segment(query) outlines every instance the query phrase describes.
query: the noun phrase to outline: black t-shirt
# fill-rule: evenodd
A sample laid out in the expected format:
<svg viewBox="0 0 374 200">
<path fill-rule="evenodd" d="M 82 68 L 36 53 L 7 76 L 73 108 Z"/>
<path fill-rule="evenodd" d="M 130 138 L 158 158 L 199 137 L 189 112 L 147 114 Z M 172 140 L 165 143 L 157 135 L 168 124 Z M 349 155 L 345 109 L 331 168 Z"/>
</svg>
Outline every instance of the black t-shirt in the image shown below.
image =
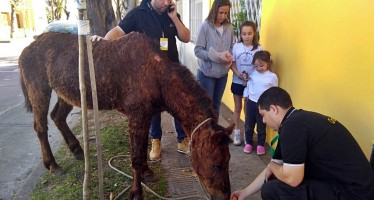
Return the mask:
<svg viewBox="0 0 374 200">
<path fill-rule="evenodd" d="M 279 138 L 278 145 L 275 151 L 274 159 L 282 160 L 286 164 L 305 164 L 305 172 L 304 179 L 314 179 L 336 183 L 344 187 L 357 199 L 369 199 L 374 198 L 374 174 L 369 163 L 361 149 L 356 141 L 347 129 L 340 123 L 333 118 L 316 113 L 302 110 L 290 110 L 285 116 L 279 129 Z"/>
<path fill-rule="evenodd" d="M 151 6 L 149 1 L 145 1 L 143 0 L 140 6 L 137 7 L 130 11 L 119 24 L 118 26 L 127 34 L 131 32 L 138 32 L 143 33 L 155 40 L 159 43 L 161 37 L 168 38 L 168 48 L 167 55 L 169 59 L 175 62 L 179 62 L 178 53 L 176 43 L 177 30 L 174 23 L 168 15 L 166 11 L 160 15 L 155 12 Z M 177 14 L 179 19 L 181 15 Z"/>
</svg>

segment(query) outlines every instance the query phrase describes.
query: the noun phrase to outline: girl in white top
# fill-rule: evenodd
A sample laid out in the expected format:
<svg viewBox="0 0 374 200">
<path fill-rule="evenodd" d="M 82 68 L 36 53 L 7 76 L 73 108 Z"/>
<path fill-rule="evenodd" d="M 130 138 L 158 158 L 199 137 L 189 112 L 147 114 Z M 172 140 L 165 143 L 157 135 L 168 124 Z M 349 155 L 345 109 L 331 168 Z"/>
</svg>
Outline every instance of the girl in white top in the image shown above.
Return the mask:
<svg viewBox="0 0 374 200">
<path fill-rule="evenodd" d="M 231 67 L 233 74 L 233 79 L 231 87 L 231 90 L 233 94 L 235 107 L 233 119 L 235 124 L 234 133 L 234 145 L 241 145 L 240 132 L 240 125 L 239 127 L 240 116 L 242 109 L 243 92 L 246 85 L 248 79 L 248 75 L 252 73 L 253 69 L 253 62 L 252 64 L 253 55 L 258 51 L 262 50 L 262 46 L 258 42 L 258 37 L 255 23 L 251 21 L 244 21 L 240 28 L 240 41 L 233 46 L 233 61 L 234 63 Z"/>
<path fill-rule="evenodd" d="M 253 137 L 255 125 L 257 124 L 258 143 L 257 150 L 257 155 L 261 155 L 265 154 L 265 150 L 264 145 L 266 137 L 266 126 L 263 122 L 262 117 L 259 113 L 258 107 L 257 103 L 260 96 L 264 91 L 271 87 L 278 86 L 278 79 L 277 75 L 269 70 L 271 66 L 272 62 L 270 54 L 268 51 L 259 51 L 255 53 L 253 58 L 253 62 L 255 69 L 249 76 L 249 79 L 247 83 L 247 86 L 244 91 L 244 97 L 248 99 L 246 101 L 245 124 L 245 140 L 246 144 L 243 150 L 246 153 L 251 153 L 253 148 Z"/>
</svg>

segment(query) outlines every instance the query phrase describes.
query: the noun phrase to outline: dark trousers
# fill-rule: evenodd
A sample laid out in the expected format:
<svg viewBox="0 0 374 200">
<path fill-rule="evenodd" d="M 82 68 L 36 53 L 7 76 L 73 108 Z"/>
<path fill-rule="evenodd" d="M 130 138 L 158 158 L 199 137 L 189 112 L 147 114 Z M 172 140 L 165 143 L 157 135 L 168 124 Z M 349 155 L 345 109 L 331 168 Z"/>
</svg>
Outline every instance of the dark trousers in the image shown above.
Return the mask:
<svg viewBox="0 0 374 200">
<path fill-rule="evenodd" d="M 161 120 L 161 113 L 159 113 L 152 116 L 150 131 L 151 140 L 152 139 L 161 139 L 162 135 Z M 179 142 L 183 141 L 186 137 L 186 135 L 179 121 L 174 118 L 174 123 L 177 134 L 177 141 Z"/>
<path fill-rule="evenodd" d="M 292 187 L 276 179 L 265 183 L 264 184 L 261 189 L 261 196 L 263 200 L 341 200 L 356 199 L 351 196 L 345 192 L 345 189 L 338 185 L 324 181 L 314 180 L 304 180 L 300 185 L 296 187 Z"/>
<path fill-rule="evenodd" d="M 252 101 L 248 99 L 246 102 L 245 124 L 245 140 L 247 144 L 253 145 L 253 137 L 255 125 L 257 124 L 258 144 L 259 145 L 264 146 L 266 137 L 266 125 L 262 122 L 262 117 L 259 113 L 258 107 L 257 103 Z"/>
</svg>

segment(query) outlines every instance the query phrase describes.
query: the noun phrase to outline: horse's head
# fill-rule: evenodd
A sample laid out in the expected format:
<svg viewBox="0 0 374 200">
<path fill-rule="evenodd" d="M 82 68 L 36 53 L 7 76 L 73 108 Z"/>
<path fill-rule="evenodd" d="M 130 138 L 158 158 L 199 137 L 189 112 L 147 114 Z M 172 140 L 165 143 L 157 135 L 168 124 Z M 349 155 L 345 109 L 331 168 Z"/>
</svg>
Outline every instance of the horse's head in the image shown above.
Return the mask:
<svg viewBox="0 0 374 200">
<path fill-rule="evenodd" d="M 191 144 L 191 163 L 199 178 L 203 183 L 207 191 L 211 195 L 211 199 L 220 200 L 229 200 L 231 191 L 230 189 L 229 170 L 229 161 L 230 159 L 229 144 L 233 140 L 228 136 L 231 134 L 234 124 L 227 128 L 222 127 L 215 122 L 211 122 L 203 126 L 192 135 Z"/>
</svg>

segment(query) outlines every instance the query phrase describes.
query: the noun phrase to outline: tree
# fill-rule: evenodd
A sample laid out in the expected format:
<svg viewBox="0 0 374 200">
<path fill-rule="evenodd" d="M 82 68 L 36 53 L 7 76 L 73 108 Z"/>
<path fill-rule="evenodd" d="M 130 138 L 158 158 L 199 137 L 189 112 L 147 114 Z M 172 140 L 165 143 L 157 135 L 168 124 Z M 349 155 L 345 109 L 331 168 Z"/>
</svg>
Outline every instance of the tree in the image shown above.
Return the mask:
<svg viewBox="0 0 374 200">
<path fill-rule="evenodd" d="M 139 0 L 119 0 L 105 1 L 87 0 L 88 18 L 90 22 L 91 32 L 92 34 L 104 36 L 106 33 L 119 23 L 120 20 L 131 10 L 137 5 L 139 4 Z M 114 8 L 112 5 L 113 2 Z"/>
<path fill-rule="evenodd" d="M 46 0 L 47 5 L 46 9 L 47 11 L 47 18 L 48 22 L 51 22 L 56 20 L 60 20 L 61 18 L 62 12 L 64 8 L 63 5 L 66 5 L 66 0 Z"/>
<path fill-rule="evenodd" d="M 93 35 L 98 35 L 103 36 L 116 25 L 116 20 L 111 1 L 103 1 L 91 0 L 87 0 L 87 6 L 88 18 L 90 22 L 90 27 L 92 36 Z"/>
<path fill-rule="evenodd" d="M 113 0 L 115 7 L 115 11 L 117 23 L 119 23 L 120 20 L 124 18 L 125 15 L 137 5 L 138 1 L 136 0 Z"/>
<path fill-rule="evenodd" d="M 11 17 L 10 21 L 11 21 L 10 38 L 13 38 L 14 37 L 15 27 L 17 24 L 16 25 L 17 20 L 15 20 L 15 9 L 21 4 L 23 0 L 10 0 L 11 10 L 11 14 L 10 18 Z"/>
</svg>

